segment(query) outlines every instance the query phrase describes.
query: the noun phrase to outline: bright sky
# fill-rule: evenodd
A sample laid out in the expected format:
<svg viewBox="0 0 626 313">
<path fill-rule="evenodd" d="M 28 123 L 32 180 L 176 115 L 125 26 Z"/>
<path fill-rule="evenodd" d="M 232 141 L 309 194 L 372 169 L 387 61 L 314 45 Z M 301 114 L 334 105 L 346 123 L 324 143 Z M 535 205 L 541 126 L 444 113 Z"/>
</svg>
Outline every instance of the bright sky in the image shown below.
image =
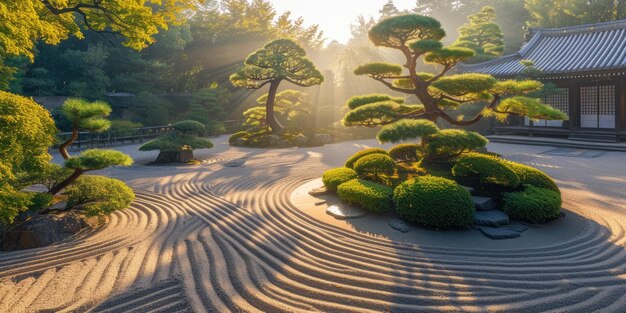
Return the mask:
<svg viewBox="0 0 626 313">
<path fill-rule="evenodd" d="M 324 33 L 324 35 L 329 41 L 334 40 L 344 43 L 348 41 L 350 37 L 349 25 L 355 21 L 359 15 L 378 17 L 379 11 L 388 0 L 270 0 L 276 10 L 281 13 L 285 11 L 291 11 L 294 18 L 301 16 L 303 17 L 307 26 L 313 24 L 319 24 Z M 394 3 L 399 10 L 411 9 L 415 6 L 416 0 L 395 0 Z"/>
</svg>

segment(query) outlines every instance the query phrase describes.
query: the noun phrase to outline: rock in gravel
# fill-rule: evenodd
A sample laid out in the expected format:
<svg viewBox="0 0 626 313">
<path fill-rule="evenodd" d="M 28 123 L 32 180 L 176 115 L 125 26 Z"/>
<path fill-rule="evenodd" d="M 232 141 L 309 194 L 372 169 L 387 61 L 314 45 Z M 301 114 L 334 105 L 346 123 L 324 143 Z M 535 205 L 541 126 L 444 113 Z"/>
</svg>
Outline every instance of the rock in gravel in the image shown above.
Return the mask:
<svg viewBox="0 0 626 313">
<path fill-rule="evenodd" d="M 389 226 L 401 232 L 405 233 L 409 231 L 410 231 L 410 227 L 404 221 L 397 219 L 390 219 L 388 222 Z"/>
<path fill-rule="evenodd" d="M 74 212 L 65 212 L 58 214 L 31 214 L 27 216 L 23 215 L 14 225 L 10 225 L 6 227 L 2 237 L 2 250 L 6 251 L 27 249 L 47 246 L 68 238 L 84 229 L 97 227 L 100 222 L 98 218 L 90 218 Z"/>
<path fill-rule="evenodd" d="M 309 195 L 314 196 L 319 196 L 328 194 L 331 192 L 324 186 L 316 188 L 315 188 L 309 191 Z"/>
<path fill-rule="evenodd" d="M 476 210 L 482 211 L 486 211 L 493 210 L 497 207 L 495 202 L 492 198 L 476 196 L 472 196 L 472 200 L 475 206 Z"/>
<path fill-rule="evenodd" d="M 521 233 L 529 229 L 529 227 L 525 225 L 521 224 L 512 224 L 505 227 L 508 229 L 516 232 Z"/>
<path fill-rule="evenodd" d="M 488 227 L 484 226 L 479 228 L 480 231 L 487 237 L 494 240 L 508 239 L 517 238 L 521 236 L 519 232 L 514 231 L 507 228 L 502 228 Z"/>
<path fill-rule="evenodd" d="M 367 213 L 361 209 L 349 206 L 339 205 L 333 205 L 326 208 L 326 213 L 338 219 L 345 219 L 356 218 L 361 217 L 366 215 Z"/>
<path fill-rule="evenodd" d="M 237 159 L 230 161 L 224 164 L 225 167 L 240 167 L 244 165 L 246 161 L 245 159 Z"/>
<path fill-rule="evenodd" d="M 479 211 L 475 212 L 474 221 L 475 224 L 483 226 L 493 226 L 508 225 L 510 222 L 509 216 L 502 211 L 496 210 L 490 211 Z"/>
<path fill-rule="evenodd" d="M 322 205 L 327 203 L 327 201 L 325 200 L 320 200 L 322 201 L 318 201 L 313 204 L 316 206 Z"/>
</svg>

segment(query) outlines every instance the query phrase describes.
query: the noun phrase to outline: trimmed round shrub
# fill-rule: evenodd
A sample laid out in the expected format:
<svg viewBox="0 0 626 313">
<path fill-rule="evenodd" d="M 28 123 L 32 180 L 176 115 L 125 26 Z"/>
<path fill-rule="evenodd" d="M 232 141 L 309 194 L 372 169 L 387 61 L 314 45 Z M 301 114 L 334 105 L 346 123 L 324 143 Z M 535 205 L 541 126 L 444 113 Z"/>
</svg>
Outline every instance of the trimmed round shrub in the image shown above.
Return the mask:
<svg viewBox="0 0 626 313">
<path fill-rule="evenodd" d="M 427 226 L 441 229 L 458 228 L 467 228 L 472 224 L 474 213 L 474 205 L 472 201 L 470 193 L 455 182 L 451 180 L 434 176 L 422 176 L 405 182 L 399 185 L 394 191 L 394 200 L 397 211 L 399 215 L 408 221 Z"/>
<path fill-rule="evenodd" d="M 372 175 L 377 177 L 383 174 L 388 176 L 393 174 L 395 169 L 395 163 L 391 157 L 387 155 L 375 153 L 376 154 L 370 154 L 363 157 L 356 161 L 354 165 L 354 169 L 359 176 L 364 177 L 362 176 Z"/>
<path fill-rule="evenodd" d="M 520 192 L 504 193 L 504 205 L 503 209 L 510 217 L 534 223 L 546 223 L 559 217 L 562 201 L 560 194 L 556 191 L 548 189 L 535 187 L 527 184 L 525 190 Z"/>
<path fill-rule="evenodd" d="M 547 189 L 555 191 L 561 193 L 558 187 L 551 177 L 539 170 L 535 168 L 529 166 L 506 160 L 503 160 L 506 165 L 517 174 L 520 179 L 520 184 L 525 185 L 531 185 L 535 187 Z"/>
<path fill-rule="evenodd" d="M 325 186 L 330 190 L 336 191 L 338 186 L 343 183 L 351 180 L 357 178 L 357 174 L 354 170 L 349 168 L 344 167 L 342 168 L 338 168 L 325 171 L 322 177 L 322 180 Z"/>
<path fill-rule="evenodd" d="M 446 160 L 458 155 L 475 150 L 480 148 L 484 148 L 488 142 L 486 138 L 475 132 L 468 131 L 457 129 L 445 129 L 429 138 L 427 148 L 428 157 L 432 159 L 442 159 Z"/>
<path fill-rule="evenodd" d="M 420 150 L 420 146 L 416 144 L 400 144 L 393 147 L 388 151 L 391 158 L 398 162 L 411 161 L 418 161 L 420 158 L 419 154 Z"/>
<path fill-rule="evenodd" d="M 197 133 L 201 132 L 205 130 L 205 125 L 197 121 L 193 120 L 182 120 L 184 121 L 180 121 L 173 124 L 172 127 L 178 131 L 185 133 Z"/>
<path fill-rule="evenodd" d="M 340 199 L 346 202 L 358 205 L 372 212 L 379 213 L 387 212 L 393 205 L 392 196 L 393 198 L 393 190 L 389 187 L 374 182 L 358 179 L 354 179 L 339 185 L 337 192 Z"/>
<path fill-rule="evenodd" d="M 481 185 L 496 185 L 504 187 L 515 188 L 520 185 L 520 179 L 515 172 L 504 163 L 504 161 L 497 157 L 483 154 L 471 153 L 470 154 L 463 156 L 455 165 L 452 170 L 453 175 L 457 177 L 478 177 Z"/>
<path fill-rule="evenodd" d="M 229 137 L 229 144 L 233 144 L 239 138 L 244 138 L 248 136 L 249 135 L 248 132 L 244 131 L 240 131 L 240 132 L 235 133 Z"/>
<path fill-rule="evenodd" d="M 125 208 L 134 200 L 135 194 L 125 183 L 119 180 L 102 176 L 88 175 L 83 175 L 65 189 L 64 195 L 67 196 L 68 207 L 79 208 L 87 215 L 90 216 L 107 215 L 117 210 Z"/>
<path fill-rule="evenodd" d="M 368 149 L 362 150 L 354 154 L 346 160 L 345 165 L 345 167 L 352 168 L 354 168 L 354 164 L 361 158 L 367 155 L 371 154 L 375 154 L 375 153 L 388 155 L 387 151 L 381 148 L 370 148 Z"/>
<path fill-rule="evenodd" d="M 434 122 L 424 119 L 420 119 L 416 120 L 412 119 L 404 119 L 391 124 L 385 125 L 377 135 L 377 139 L 381 142 L 389 142 L 396 143 L 405 140 L 414 140 L 418 138 L 424 139 L 439 133 L 439 129 Z"/>
</svg>

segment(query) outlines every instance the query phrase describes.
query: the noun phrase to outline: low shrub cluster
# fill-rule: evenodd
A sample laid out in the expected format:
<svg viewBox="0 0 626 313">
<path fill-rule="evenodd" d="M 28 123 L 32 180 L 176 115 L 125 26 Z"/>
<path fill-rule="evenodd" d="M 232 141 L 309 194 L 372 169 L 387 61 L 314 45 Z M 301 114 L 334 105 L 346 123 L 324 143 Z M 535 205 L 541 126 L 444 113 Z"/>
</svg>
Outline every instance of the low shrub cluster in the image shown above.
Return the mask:
<svg viewBox="0 0 626 313">
<path fill-rule="evenodd" d="M 393 197 L 398 214 L 405 219 L 409 221 L 430 227 L 446 229 L 451 228 L 466 228 L 470 226 L 473 221 L 474 210 L 474 206 L 469 192 L 460 186 L 454 181 L 439 177 L 431 176 L 423 176 L 404 182 L 395 189 Z"/>
<path fill-rule="evenodd" d="M 322 180 L 327 189 L 336 191 L 338 186 L 343 183 L 351 180 L 357 178 L 357 173 L 352 169 L 343 167 L 329 170 L 325 172 L 322 177 Z"/>
<path fill-rule="evenodd" d="M 479 179 L 479 182 L 483 187 L 493 185 L 509 188 L 516 188 L 520 183 L 520 179 L 517 174 L 498 157 L 483 154 L 471 153 L 470 154 L 463 156 L 455 165 L 452 170 L 453 175 L 457 177 L 475 177 Z"/>
<path fill-rule="evenodd" d="M 388 211 L 393 207 L 393 203 L 392 199 L 393 195 L 393 190 L 389 187 L 370 181 L 358 179 L 353 179 L 338 186 L 337 193 L 340 199 L 346 202 L 359 205 L 368 210 L 377 213 L 383 213 Z"/>
<path fill-rule="evenodd" d="M 357 160 L 354 164 L 354 169 L 359 176 L 363 178 L 368 177 L 373 177 L 376 181 L 383 176 L 390 176 L 394 174 L 395 168 L 395 163 L 391 157 L 385 154 L 375 153 L 364 156 Z"/>
<path fill-rule="evenodd" d="M 231 144 L 231 145 L 235 143 L 237 139 L 241 138 L 245 140 L 249 133 L 245 131 L 242 131 L 235 133 L 229 137 L 229 144 Z"/>
<path fill-rule="evenodd" d="M 421 157 L 420 156 L 420 146 L 416 144 L 400 144 L 391 148 L 388 152 L 391 158 L 398 162 L 414 162 L 418 161 Z"/>
<path fill-rule="evenodd" d="M 102 176 L 88 175 L 83 175 L 68 187 L 65 190 L 64 194 L 67 198 L 68 206 L 75 208 L 80 208 L 86 215 L 91 216 L 105 215 L 117 210 L 125 208 L 134 200 L 135 194 L 125 183 L 119 180 Z"/>
<path fill-rule="evenodd" d="M 504 205 L 503 209 L 510 217 L 534 223 L 544 223 L 559 218 L 562 200 L 559 192 L 553 190 L 537 187 L 530 185 L 526 185 L 524 190 L 520 192 L 504 193 Z"/>
<path fill-rule="evenodd" d="M 548 175 L 541 171 L 532 167 L 514 162 L 506 160 L 502 160 L 504 164 L 510 168 L 519 177 L 521 185 L 530 185 L 541 188 L 552 190 L 561 193 L 555 182 Z"/>
<path fill-rule="evenodd" d="M 358 152 L 354 154 L 346 160 L 345 165 L 345 167 L 352 168 L 354 168 L 354 164 L 361 158 L 367 155 L 372 154 L 383 154 L 388 155 L 388 153 L 386 150 L 379 148 L 368 148 L 370 149 L 365 149 Z"/>
</svg>

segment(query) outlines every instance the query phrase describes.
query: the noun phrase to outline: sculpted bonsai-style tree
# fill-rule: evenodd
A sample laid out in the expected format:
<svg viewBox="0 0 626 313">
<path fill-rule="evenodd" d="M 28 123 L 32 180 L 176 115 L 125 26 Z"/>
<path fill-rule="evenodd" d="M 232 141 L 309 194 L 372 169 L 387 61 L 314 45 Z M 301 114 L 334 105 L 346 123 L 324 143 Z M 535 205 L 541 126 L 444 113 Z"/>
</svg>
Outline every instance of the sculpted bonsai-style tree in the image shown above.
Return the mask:
<svg viewBox="0 0 626 313">
<path fill-rule="evenodd" d="M 476 53 L 471 49 L 460 47 L 443 47 L 441 40 L 445 35 L 440 23 L 434 18 L 413 14 L 389 18 L 379 23 L 370 30 L 369 37 L 374 45 L 398 50 L 405 58 L 404 68 L 409 72 L 403 73 L 403 66 L 397 64 L 381 63 L 369 63 L 355 69 L 355 75 L 365 75 L 383 84 L 393 91 L 416 96 L 421 104 L 407 105 L 402 100 L 382 95 L 359 97 L 357 102 L 348 103 L 351 110 L 344 118 L 344 125 L 349 126 L 373 126 L 390 124 L 403 119 L 425 119 L 436 121 L 440 118 L 454 125 L 464 126 L 474 124 L 486 116 L 493 116 L 502 121 L 509 115 L 527 116 L 532 119 L 543 119 L 560 120 L 568 118 L 565 114 L 549 106 L 542 104 L 538 99 L 523 97 L 526 93 L 539 90 L 542 86 L 541 82 L 530 80 L 511 80 L 499 81 L 490 75 L 471 73 L 458 74 L 446 76 L 458 63 L 472 58 Z M 485 102 L 484 108 L 473 117 L 454 116 L 454 110 L 461 105 L 470 102 Z M 416 72 L 417 62 L 421 57 L 426 62 L 439 68 L 437 73 Z"/>
<path fill-rule="evenodd" d="M 197 121 L 189 120 L 180 121 L 172 125 L 173 130 L 157 138 L 146 143 L 139 147 L 139 151 L 146 151 L 159 150 L 160 152 L 155 163 L 162 163 L 179 162 L 184 163 L 193 160 L 193 149 L 211 148 L 214 146 L 212 142 L 206 139 L 198 137 L 197 134 L 205 130 L 205 125 Z"/>
<path fill-rule="evenodd" d="M 500 56 L 504 50 L 503 34 L 500 28 L 493 20 L 495 17 L 495 12 L 493 7 L 485 6 L 476 14 L 468 16 L 469 23 L 465 24 L 458 29 L 460 36 L 454 44 L 456 46 L 469 48 L 475 51 L 476 55 L 470 60 L 472 63 L 483 62 Z"/>
<path fill-rule="evenodd" d="M 55 195 L 74 182 L 83 174 L 86 172 L 98 170 L 113 166 L 127 166 L 131 165 L 133 161 L 131 157 L 125 154 L 115 150 L 93 149 L 85 151 L 78 156 L 67 159 L 65 163 L 65 167 L 73 171 L 70 176 L 55 185 L 47 192 L 52 195 Z"/>
<path fill-rule="evenodd" d="M 111 112 L 111 108 L 107 103 L 100 101 L 92 102 L 88 102 L 82 99 L 67 99 L 62 106 L 62 114 L 70 121 L 72 128 L 72 132 L 71 137 L 59 146 L 59 150 L 64 159 L 69 160 L 70 156 L 66 149 L 78 138 L 80 131 L 102 132 L 108 130 L 112 123 L 107 118 Z"/>
<path fill-rule="evenodd" d="M 269 84 L 269 92 L 265 103 L 266 115 L 266 120 L 269 127 L 273 133 L 282 131 L 283 127 L 276 117 L 274 110 L 276 95 L 279 86 L 282 81 L 286 81 L 302 87 L 308 87 L 321 84 L 324 78 L 320 72 L 310 60 L 306 58 L 306 53 L 304 49 L 294 41 L 287 39 L 279 39 L 266 44 L 262 49 L 258 50 L 247 57 L 242 68 L 241 68 L 229 78 L 234 86 L 252 89 L 259 89 Z"/>
</svg>

